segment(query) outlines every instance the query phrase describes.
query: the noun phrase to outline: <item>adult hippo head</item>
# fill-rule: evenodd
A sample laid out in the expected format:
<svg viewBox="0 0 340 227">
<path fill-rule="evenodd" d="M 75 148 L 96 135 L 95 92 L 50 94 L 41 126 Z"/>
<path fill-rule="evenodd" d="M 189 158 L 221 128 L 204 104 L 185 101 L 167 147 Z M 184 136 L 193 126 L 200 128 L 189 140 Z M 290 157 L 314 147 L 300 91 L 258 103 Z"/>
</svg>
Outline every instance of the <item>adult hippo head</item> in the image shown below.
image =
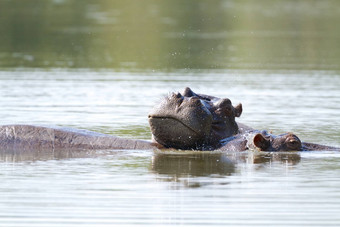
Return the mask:
<svg viewBox="0 0 340 227">
<path fill-rule="evenodd" d="M 255 133 L 253 137 L 250 141 L 250 144 L 248 141 L 248 147 L 251 148 L 256 148 L 262 151 L 298 151 L 302 150 L 302 143 L 300 140 L 295 134 L 291 133 L 287 133 L 275 136 L 275 135 L 270 134 L 266 131 L 261 131 L 263 132 Z"/>
<path fill-rule="evenodd" d="M 235 117 L 239 117 L 242 112 L 242 104 L 233 107 L 231 102 L 228 98 L 221 99 L 211 96 L 194 93 L 190 88 L 185 88 L 183 93 L 173 93 L 164 98 L 159 105 L 155 106 L 149 115 L 149 122 L 151 130 L 153 136 L 153 140 L 166 147 L 170 147 L 180 149 L 205 149 L 212 148 L 218 145 L 220 140 L 229 137 L 238 133 L 238 126 L 235 121 Z"/>
</svg>

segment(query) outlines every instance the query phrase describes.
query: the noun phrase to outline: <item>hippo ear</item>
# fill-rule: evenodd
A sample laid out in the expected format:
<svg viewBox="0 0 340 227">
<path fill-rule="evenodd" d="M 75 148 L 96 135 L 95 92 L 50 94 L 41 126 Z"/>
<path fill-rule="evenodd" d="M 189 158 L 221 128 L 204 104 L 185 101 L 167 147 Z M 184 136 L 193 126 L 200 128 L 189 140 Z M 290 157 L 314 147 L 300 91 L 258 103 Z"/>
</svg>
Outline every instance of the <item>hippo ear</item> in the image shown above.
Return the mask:
<svg viewBox="0 0 340 227">
<path fill-rule="evenodd" d="M 241 103 L 239 104 L 235 107 L 235 117 L 240 117 L 242 113 L 243 108 L 242 110 L 242 104 Z"/>
<path fill-rule="evenodd" d="M 264 150 L 268 149 L 270 145 L 270 141 L 263 136 L 263 135 L 259 133 L 255 135 L 253 139 L 254 145 L 262 150 Z"/>
</svg>

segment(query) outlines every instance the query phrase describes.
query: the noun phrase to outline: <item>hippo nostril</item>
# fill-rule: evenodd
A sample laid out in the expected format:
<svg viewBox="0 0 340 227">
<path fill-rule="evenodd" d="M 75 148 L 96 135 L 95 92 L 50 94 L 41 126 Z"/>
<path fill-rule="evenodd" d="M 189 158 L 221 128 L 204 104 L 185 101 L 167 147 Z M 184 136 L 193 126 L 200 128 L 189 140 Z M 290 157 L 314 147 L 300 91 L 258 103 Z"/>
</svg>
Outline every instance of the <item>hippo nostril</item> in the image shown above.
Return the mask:
<svg viewBox="0 0 340 227">
<path fill-rule="evenodd" d="M 174 93 L 176 92 L 172 92 L 169 97 L 173 99 L 177 99 L 182 98 L 182 95 L 178 92 Z"/>
<path fill-rule="evenodd" d="M 181 98 L 183 96 L 178 92 L 176 93 L 175 94 L 176 99 L 177 98 Z"/>
<path fill-rule="evenodd" d="M 197 105 L 197 106 L 202 104 L 199 98 L 195 96 L 194 96 L 192 97 L 191 97 L 188 99 L 190 103 L 195 104 L 193 105 Z"/>
</svg>

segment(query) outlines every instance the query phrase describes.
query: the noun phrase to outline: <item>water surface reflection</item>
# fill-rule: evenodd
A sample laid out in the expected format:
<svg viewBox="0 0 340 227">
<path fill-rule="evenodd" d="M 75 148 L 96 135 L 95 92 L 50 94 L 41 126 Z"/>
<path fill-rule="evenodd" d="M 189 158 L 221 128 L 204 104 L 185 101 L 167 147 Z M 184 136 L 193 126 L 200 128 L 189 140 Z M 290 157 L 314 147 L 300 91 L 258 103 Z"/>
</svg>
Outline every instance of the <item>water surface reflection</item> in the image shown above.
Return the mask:
<svg viewBox="0 0 340 227">
<path fill-rule="evenodd" d="M 226 177 L 237 173 L 237 166 L 243 163 L 255 166 L 254 170 L 268 166 L 281 166 L 284 168 L 288 165 L 290 166 L 297 165 L 301 159 L 300 153 L 296 152 L 279 152 L 275 153 L 271 152 L 257 152 L 251 151 L 235 153 L 214 153 L 191 151 L 182 151 L 168 152 L 156 151 L 153 156 L 150 169 L 158 175 L 157 180 L 170 181 L 180 183 L 187 187 L 198 187 L 217 183 L 213 181 L 202 180 L 202 177 L 210 177 L 214 178 L 219 177 Z M 222 181 L 221 184 L 226 183 Z"/>
<path fill-rule="evenodd" d="M 183 186 L 189 188 L 206 186 L 214 183 L 214 180 L 208 178 L 212 178 L 229 176 L 235 172 L 235 163 L 222 154 L 210 154 L 203 152 L 188 152 L 192 154 L 186 154 L 182 152 L 175 152 L 178 154 L 165 154 L 161 152 L 156 152 L 152 158 L 151 166 L 150 168 L 152 172 L 157 174 L 156 179 L 160 181 L 170 182 L 174 182 L 173 187 L 177 189 Z"/>
<path fill-rule="evenodd" d="M 287 165 L 295 165 L 300 162 L 301 157 L 299 152 L 259 152 L 253 151 L 226 153 L 218 152 L 196 151 L 185 151 L 166 149 L 168 150 L 154 150 L 153 152 L 147 151 L 137 151 L 139 153 L 150 159 L 150 165 L 149 169 L 158 176 L 157 179 L 168 181 L 187 183 L 184 179 L 202 177 L 223 177 L 230 176 L 237 172 L 237 165 L 244 163 L 251 164 L 261 167 L 268 165 L 278 164 Z M 85 158 L 91 158 L 91 159 L 117 156 L 118 158 L 125 157 L 134 157 L 136 151 L 123 150 L 79 150 L 75 151 L 67 150 L 2 150 L 0 153 L 0 162 L 13 163 L 30 162 L 54 160 L 63 160 Z M 190 187 L 194 187 L 202 186 L 199 181 L 186 186 Z"/>
</svg>

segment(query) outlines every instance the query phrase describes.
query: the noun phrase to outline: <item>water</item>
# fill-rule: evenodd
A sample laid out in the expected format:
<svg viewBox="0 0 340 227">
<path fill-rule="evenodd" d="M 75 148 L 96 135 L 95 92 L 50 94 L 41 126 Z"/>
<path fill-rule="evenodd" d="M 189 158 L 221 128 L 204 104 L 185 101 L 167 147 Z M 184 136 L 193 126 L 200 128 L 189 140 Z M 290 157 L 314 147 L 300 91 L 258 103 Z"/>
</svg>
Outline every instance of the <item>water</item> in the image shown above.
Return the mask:
<svg viewBox="0 0 340 227">
<path fill-rule="evenodd" d="M 228 68 L 249 69 L 335 69 L 339 70 L 340 54 L 340 46 L 339 42 L 340 32 L 337 23 L 340 19 L 340 2 L 335 0 L 316 1 L 312 0 L 280 0 L 276 1 L 264 0 L 253 1 L 221 0 L 185 0 L 167 0 L 163 1 L 149 0 L 124 0 L 25 0 L 1 0 L 0 5 L 0 67 L 30 67 L 49 68 L 53 67 L 80 68 L 112 68 L 124 70 L 149 69 L 167 70 L 172 69 L 224 69 Z"/>
<path fill-rule="evenodd" d="M 340 30 L 337 22 L 340 18 L 340 2 L 333 0 L 314 1 L 224 0 L 163 0 L 123 0 L 1 0 L 0 8 L 0 124 L 22 124 L 55 125 L 86 129 L 128 138 L 151 139 L 147 118 L 148 110 L 170 91 L 182 91 L 187 85 L 196 92 L 230 98 L 235 106 L 240 101 L 245 109 L 239 121 L 260 130 L 265 129 L 276 134 L 292 131 L 304 141 L 340 147 L 340 72 Z M 104 151 L 25 153 L 18 151 L 11 153 L 0 151 L 0 226 L 174 226 L 340 226 L 340 152 L 263 153 L 245 152 L 228 154 L 217 152 L 116 150 Z"/>
<path fill-rule="evenodd" d="M 290 226 L 338 226 L 340 222 L 338 214 L 340 210 L 340 153 L 331 151 L 325 152 L 258 154 L 251 152 L 234 154 L 169 151 L 165 152 L 132 150 L 72 152 L 37 154 L 33 153 L 2 153 L 0 165 L 0 226 L 102 226 L 167 225 L 204 226 L 218 225 L 229 226 L 261 226 L 265 225 Z M 131 138 L 150 139 L 146 114 L 158 100 L 169 91 L 182 90 L 184 86 L 190 85 L 194 91 L 230 98 L 234 103 L 243 102 L 244 112 L 239 121 L 260 129 L 269 129 L 276 133 L 292 130 L 304 141 L 340 146 L 339 122 L 340 75 L 331 71 L 259 71 L 237 70 L 166 73 L 144 72 L 129 73 L 106 70 L 98 71 L 84 70 L 21 70 L 0 72 L 1 124 L 22 123 L 67 126 L 92 130 Z"/>
</svg>

